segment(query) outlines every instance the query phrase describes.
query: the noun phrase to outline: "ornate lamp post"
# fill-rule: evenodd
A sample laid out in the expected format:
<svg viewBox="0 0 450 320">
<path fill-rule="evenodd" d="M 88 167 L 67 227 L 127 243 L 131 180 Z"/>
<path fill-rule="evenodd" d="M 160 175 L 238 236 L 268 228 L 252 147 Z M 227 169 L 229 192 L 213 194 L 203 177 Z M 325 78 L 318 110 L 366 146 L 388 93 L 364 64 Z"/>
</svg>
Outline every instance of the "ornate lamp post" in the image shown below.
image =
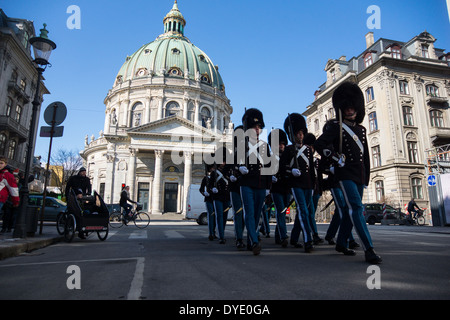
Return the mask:
<svg viewBox="0 0 450 320">
<path fill-rule="evenodd" d="M 42 74 L 49 63 L 49 58 L 52 51 L 56 48 L 56 44 L 48 38 L 45 22 L 42 29 L 40 29 L 41 32 L 39 37 L 34 37 L 29 40 L 30 44 L 33 46 L 34 56 L 34 61 L 38 74 L 36 89 L 36 91 L 32 105 L 32 113 L 28 139 L 25 168 L 25 182 L 21 189 L 20 193 L 21 203 L 16 225 L 14 231 L 13 237 L 18 238 L 26 238 L 26 216 L 27 212 L 29 195 L 28 180 L 30 173 L 30 168 L 33 156 L 35 131 L 37 118 L 37 111 L 40 104 L 39 91 Z"/>
</svg>

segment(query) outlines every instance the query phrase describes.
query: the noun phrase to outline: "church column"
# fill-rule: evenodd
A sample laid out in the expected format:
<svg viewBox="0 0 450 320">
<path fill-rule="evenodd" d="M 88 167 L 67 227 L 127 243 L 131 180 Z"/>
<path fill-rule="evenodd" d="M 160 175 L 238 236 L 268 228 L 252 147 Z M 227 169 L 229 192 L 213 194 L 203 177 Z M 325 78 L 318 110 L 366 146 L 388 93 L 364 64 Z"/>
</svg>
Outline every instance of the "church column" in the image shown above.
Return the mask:
<svg viewBox="0 0 450 320">
<path fill-rule="evenodd" d="M 129 149 L 130 154 L 129 159 L 127 176 L 127 180 L 126 184 L 131 187 L 130 188 L 129 190 L 130 194 L 130 199 L 133 199 L 135 191 L 136 171 L 136 156 L 137 150 L 132 148 Z"/>
<path fill-rule="evenodd" d="M 193 152 L 188 151 L 186 152 L 185 150 L 184 155 L 184 164 L 185 162 L 184 171 L 184 180 L 183 187 L 184 185 L 183 204 L 183 210 L 182 210 L 185 216 L 187 213 L 187 197 L 190 184 L 191 186 L 192 166 L 192 158 Z"/>
<path fill-rule="evenodd" d="M 186 119 L 187 119 L 188 115 L 188 105 L 189 99 L 186 97 L 184 97 L 183 100 L 184 100 L 183 113 L 183 118 Z"/>
<path fill-rule="evenodd" d="M 164 150 L 155 150 L 155 165 L 152 195 L 152 214 L 162 214 L 160 202 L 161 198 L 161 187 L 162 165 L 162 161 Z"/>
<path fill-rule="evenodd" d="M 199 117 L 200 101 L 197 99 L 195 99 L 194 103 L 195 107 L 194 112 L 194 122 L 195 124 L 199 124 L 198 116 Z"/>
<path fill-rule="evenodd" d="M 162 117 L 163 103 L 163 97 L 158 97 L 158 103 L 157 116 L 157 120 L 158 120 L 162 119 L 163 115 Z"/>
</svg>

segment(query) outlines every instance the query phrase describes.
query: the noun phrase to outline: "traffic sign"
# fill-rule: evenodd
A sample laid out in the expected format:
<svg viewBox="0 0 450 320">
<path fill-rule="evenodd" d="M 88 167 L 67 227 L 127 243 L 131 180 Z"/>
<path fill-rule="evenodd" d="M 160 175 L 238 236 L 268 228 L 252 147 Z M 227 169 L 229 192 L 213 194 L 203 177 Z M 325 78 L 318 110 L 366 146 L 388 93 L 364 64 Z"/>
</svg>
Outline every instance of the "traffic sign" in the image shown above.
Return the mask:
<svg viewBox="0 0 450 320">
<path fill-rule="evenodd" d="M 59 102 L 54 102 L 49 105 L 46 109 L 44 113 L 44 119 L 47 124 L 51 126 L 53 125 L 56 126 L 60 125 L 65 119 L 67 114 L 67 109 L 64 103 L 57 101 Z"/>
<path fill-rule="evenodd" d="M 53 136 L 51 135 L 52 127 L 50 126 L 42 126 L 41 129 L 40 133 L 40 137 L 61 137 L 63 136 L 63 132 L 64 126 L 60 126 L 56 127 L 53 128 L 54 132 L 53 131 Z"/>
<path fill-rule="evenodd" d="M 430 175 L 429 177 L 428 175 L 427 181 L 429 186 L 435 186 L 436 184 L 436 176 L 434 175 Z"/>
</svg>

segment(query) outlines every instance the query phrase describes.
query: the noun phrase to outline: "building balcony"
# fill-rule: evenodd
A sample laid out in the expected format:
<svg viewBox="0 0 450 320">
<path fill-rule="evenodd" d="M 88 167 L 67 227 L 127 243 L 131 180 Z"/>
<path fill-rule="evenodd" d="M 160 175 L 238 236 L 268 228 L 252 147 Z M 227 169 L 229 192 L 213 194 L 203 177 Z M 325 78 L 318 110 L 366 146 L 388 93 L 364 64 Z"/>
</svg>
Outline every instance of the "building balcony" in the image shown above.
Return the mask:
<svg viewBox="0 0 450 320">
<path fill-rule="evenodd" d="M 26 92 L 14 81 L 10 80 L 8 83 L 8 89 L 9 91 L 14 93 L 17 97 L 23 101 L 23 104 L 26 104 L 30 102 L 30 96 L 26 94 Z"/>
<path fill-rule="evenodd" d="M 430 127 L 429 132 L 430 137 L 432 142 L 435 146 L 441 145 L 448 144 L 450 143 L 450 128 L 448 127 Z"/>
<path fill-rule="evenodd" d="M 29 130 L 10 117 L 5 115 L 0 115 L 0 127 L 5 130 L 10 132 L 13 136 L 17 136 L 19 140 L 19 143 L 22 143 L 28 140 L 28 132 Z"/>
</svg>

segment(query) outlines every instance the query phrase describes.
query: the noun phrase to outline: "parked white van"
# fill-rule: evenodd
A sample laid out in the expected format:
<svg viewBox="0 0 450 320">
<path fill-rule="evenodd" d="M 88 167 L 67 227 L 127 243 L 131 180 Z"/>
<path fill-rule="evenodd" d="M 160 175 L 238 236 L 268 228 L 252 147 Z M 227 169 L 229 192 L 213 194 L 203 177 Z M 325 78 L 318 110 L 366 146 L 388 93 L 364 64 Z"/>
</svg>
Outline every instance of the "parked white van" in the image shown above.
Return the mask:
<svg viewBox="0 0 450 320">
<path fill-rule="evenodd" d="M 195 219 L 199 225 L 208 225 L 206 207 L 204 200 L 204 196 L 199 192 L 200 186 L 199 184 L 191 184 L 188 191 L 187 200 L 187 210 L 186 219 Z M 232 208 L 228 212 L 228 220 L 232 220 L 234 212 Z"/>
</svg>

